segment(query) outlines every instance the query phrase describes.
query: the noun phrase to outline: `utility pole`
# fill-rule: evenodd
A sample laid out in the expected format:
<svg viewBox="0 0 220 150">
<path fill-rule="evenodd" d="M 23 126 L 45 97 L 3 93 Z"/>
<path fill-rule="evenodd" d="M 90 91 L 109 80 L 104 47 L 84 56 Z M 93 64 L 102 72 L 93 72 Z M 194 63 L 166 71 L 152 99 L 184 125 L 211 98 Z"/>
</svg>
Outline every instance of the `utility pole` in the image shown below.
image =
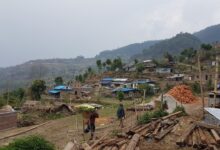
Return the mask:
<svg viewBox="0 0 220 150">
<path fill-rule="evenodd" d="M 203 117 L 203 119 L 205 115 L 204 106 L 205 108 L 204 100 L 204 96 L 203 85 L 202 72 L 201 67 L 200 56 L 200 52 L 198 49 L 198 64 L 199 74 L 200 84 L 200 88 L 202 100 L 202 105 Z"/>
<path fill-rule="evenodd" d="M 219 65 L 219 58 L 218 53 L 216 53 L 216 57 L 215 68 L 215 76 L 214 89 L 214 105 L 216 108 L 216 101 L 217 91 L 218 79 Z"/>
</svg>

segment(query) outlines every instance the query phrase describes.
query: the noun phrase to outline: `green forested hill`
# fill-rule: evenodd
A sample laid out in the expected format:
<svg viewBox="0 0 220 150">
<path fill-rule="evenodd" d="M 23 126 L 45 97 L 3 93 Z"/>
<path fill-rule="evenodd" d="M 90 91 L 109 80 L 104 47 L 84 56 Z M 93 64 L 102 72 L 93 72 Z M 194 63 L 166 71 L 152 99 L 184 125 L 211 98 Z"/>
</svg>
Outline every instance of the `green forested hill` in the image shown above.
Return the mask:
<svg viewBox="0 0 220 150">
<path fill-rule="evenodd" d="M 144 49 L 142 54 L 141 55 L 137 55 L 134 57 L 143 59 L 150 58 L 158 58 L 164 55 L 164 53 L 168 52 L 173 55 L 177 55 L 178 54 L 183 50 L 189 48 L 194 48 L 196 49 L 200 47 L 201 43 L 201 41 L 196 37 L 188 33 L 179 33 L 181 34 L 177 34 L 175 37 L 159 42 L 152 46 L 146 49 Z"/>
<path fill-rule="evenodd" d="M 206 43 L 212 43 L 218 41 L 220 41 L 220 24 L 212 26 L 211 26 L 204 29 L 198 32 L 197 32 L 193 34 L 203 42 Z"/>
</svg>

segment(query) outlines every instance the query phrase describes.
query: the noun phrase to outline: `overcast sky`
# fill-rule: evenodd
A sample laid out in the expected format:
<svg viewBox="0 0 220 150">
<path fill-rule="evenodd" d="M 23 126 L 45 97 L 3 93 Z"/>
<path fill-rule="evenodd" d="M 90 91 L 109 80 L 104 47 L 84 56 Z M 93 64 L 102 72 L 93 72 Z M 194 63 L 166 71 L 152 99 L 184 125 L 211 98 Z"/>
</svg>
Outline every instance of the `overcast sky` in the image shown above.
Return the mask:
<svg viewBox="0 0 220 150">
<path fill-rule="evenodd" d="M 208 26 L 220 23 L 220 0 L 0 0 L 0 67 L 4 67 L 19 64 L 29 60 L 49 58 L 72 58 L 81 55 L 88 57 L 94 56 L 103 50 L 112 49 L 120 47 L 129 44 L 149 40 L 169 38 L 180 32 L 194 32 Z"/>
</svg>

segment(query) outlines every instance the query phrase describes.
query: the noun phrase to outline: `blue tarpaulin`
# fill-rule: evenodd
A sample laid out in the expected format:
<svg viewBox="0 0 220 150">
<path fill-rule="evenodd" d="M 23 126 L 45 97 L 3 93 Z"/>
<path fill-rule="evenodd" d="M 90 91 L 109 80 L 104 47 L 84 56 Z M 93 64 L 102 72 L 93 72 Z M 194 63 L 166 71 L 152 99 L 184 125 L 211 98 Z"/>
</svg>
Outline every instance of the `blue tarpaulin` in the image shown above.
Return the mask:
<svg viewBox="0 0 220 150">
<path fill-rule="evenodd" d="M 47 93 L 52 94 L 59 94 L 61 92 L 56 90 L 55 90 L 51 90 Z"/>
</svg>

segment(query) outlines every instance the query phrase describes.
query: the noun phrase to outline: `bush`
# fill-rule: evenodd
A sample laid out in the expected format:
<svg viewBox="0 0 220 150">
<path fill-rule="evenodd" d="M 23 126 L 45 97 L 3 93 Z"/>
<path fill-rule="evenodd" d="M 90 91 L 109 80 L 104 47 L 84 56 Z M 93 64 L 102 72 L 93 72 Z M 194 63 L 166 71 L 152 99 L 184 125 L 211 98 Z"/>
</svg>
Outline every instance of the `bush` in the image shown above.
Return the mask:
<svg viewBox="0 0 220 150">
<path fill-rule="evenodd" d="M 182 106 L 178 106 L 174 109 L 173 113 L 177 112 L 182 111 L 182 115 L 187 115 L 187 114 L 184 107 Z"/>
<path fill-rule="evenodd" d="M 145 124 L 150 122 L 152 118 L 159 118 L 165 116 L 169 115 L 168 114 L 167 112 L 161 109 L 157 110 L 153 112 L 147 112 L 142 116 L 138 119 L 138 124 Z"/>
<path fill-rule="evenodd" d="M 200 94 L 201 90 L 200 92 L 200 84 L 198 82 L 194 82 L 191 86 L 192 89 L 194 93 L 199 94 Z"/>
<path fill-rule="evenodd" d="M 117 96 L 118 100 L 122 101 L 124 98 L 124 93 L 120 91 L 118 93 L 117 91 Z"/>
<path fill-rule="evenodd" d="M 23 138 L 14 140 L 14 141 L 7 146 L 5 147 L 0 148 L 0 150 L 55 150 L 55 149 L 54 145 L 44 139 L 43 137 L 39 136 L 30 136 Z"/>
</svg>

